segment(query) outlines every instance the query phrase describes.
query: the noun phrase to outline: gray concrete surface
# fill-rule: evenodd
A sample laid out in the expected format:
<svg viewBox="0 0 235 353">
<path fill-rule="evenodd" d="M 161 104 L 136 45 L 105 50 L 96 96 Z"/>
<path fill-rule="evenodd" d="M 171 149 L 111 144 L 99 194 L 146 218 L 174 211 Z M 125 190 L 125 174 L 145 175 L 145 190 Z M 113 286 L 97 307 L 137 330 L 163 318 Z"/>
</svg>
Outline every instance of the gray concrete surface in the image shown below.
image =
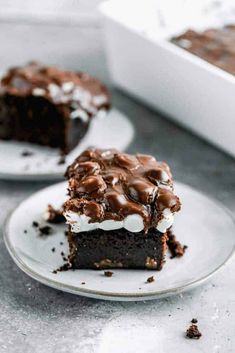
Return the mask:
<svg viewBox="0 0 235 353">
<path fill-rule="evenodd" d="M 189 353 L 199 352 L 208 353 L 231 353 L 235 351 L 235 288 L 234 284 L 235 262 L 231 261 L 226 268 L 203 286 L 181 295 L 156 301 L 137 303 L 115 303 L 82 298 L 51 289 L 32 280 L 18 269 L 9 256 L 2 240 L 2 229 L 4 220 L 9 212 L 23 199 L 47 184 L 43 183 L 31 183 L 0 181 L 0 252 L 1 260 L 0 283 L 0 352 L 49 353 L 75 352 L 82 353 L 117 353 L 166 353 L 170 352 Z M 129 149 L 130 152 L 140 151 L 153 154 L 169 162 L 176 179 L 188 184 L 219 200 L 234 213 L 235 209 L 235 163 L 233 159 L 177 126 L 120 92 L 114 90 L 113 95 L 114 106 L 126 113 L 136 127 L 136 136 Z M 1 68 L 12 62 L 22 61 L 36 57 L 58 63 L 63 66 L 86 69 L 110 84 L 101 37 L 102 31 L 101 27 L 77 28 L 65 27 L 63 34 L 56 38 L 56 27 L 43 27 L 34 40 L 27 23 L 14 26 L 5 23 L 0 23 L 0 39 L 4 46 L 0 59 Z M 193 316 L 198 318 L 203 336 L 199 341 L 185 339 L 184 332 Z M 47 39 L 55 38 L 51 46 Z M 73 47 L 76 40 L 77 46 Z M 73 36 L 70 42 L 71 32 Z"/>
</svg>

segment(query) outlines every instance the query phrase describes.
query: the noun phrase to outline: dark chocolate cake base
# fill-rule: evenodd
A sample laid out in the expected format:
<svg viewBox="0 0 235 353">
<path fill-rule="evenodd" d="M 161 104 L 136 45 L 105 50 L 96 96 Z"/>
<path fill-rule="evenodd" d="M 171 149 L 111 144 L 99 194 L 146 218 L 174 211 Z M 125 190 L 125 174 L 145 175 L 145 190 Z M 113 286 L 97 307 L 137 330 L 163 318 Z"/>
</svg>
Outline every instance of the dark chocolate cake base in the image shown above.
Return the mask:
<svg viewBox="0 0 235 353">
<path fill-rule="evenodd" d="M 167 247 L 166 243 L 167 239 L 167 235 L 159 232 L 154 229 L 150 229 L 147 235 L 144 232 L 134 233 L 128 231 L 122 228 L 118 230 L 106 231 L 98 229 L 93 231 L 77 233 L 69 232 L 68 238 L 70 249 L 69 262 L 70 260 L 73 269 L 106 269 L 111 268 L 140 269 L 161 270 L 164 262 L 164 258 Z"/>
<path fill-rule="evenodd" d="M 55 105 L 46 99 L 42 97 L 26 96 L 26 97 L 6 95 L 1 97 L 0 98 L 0 139 L 24 141 L 47 146 L 54 148 L 60 148 L 63 153 L 67 153 L 74 148 L 87 132 L 89 124 L 82 122 L 82 120 L 77 118 L 73 119 L 69 118 L 70 110 L 62 105 Z"/>
</svg>

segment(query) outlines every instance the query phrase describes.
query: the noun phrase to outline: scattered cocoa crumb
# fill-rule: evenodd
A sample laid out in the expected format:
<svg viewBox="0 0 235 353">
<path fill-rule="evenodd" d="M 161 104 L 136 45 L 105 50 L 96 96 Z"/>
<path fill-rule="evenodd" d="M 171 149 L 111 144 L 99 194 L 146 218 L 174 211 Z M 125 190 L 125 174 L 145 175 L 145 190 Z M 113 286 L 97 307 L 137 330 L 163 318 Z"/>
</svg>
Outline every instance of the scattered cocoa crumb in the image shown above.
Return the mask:
<svg viewBox="0 0 235 353">
<path fill-rule="evenodd" d="M 51 250 L 52 252 L 56 252 L 54 251 L 56 250 L 54 246 Z"/>
<path fill-rule="evenodd" d="M 36 228 L 39 227 L 39 223 L 37 221 L 33 221 L 32 224 L 32 226 Z"/>
<path fill-rule="evenodd" d="M 61 156 L 57 163 L 59 165 L 65 164 L 66 160 L 65 156 Z"/>
<path fill-rule="evenodd" d="M 46 236 L 51 234 L 52 232 L 52 227 L 48 226 L 42 226 L 44 227 L 39 227 L 39 231 L 41 236 Z"/>
<path fill-rule="evenodd" d="M 63 251 L 61 252 L 61 256 L 64 256 L 65 255 Z"/>
<path fill-rule="evenodd" d="M 51 205 L 50 204 L 47 206 L 46 215 L 46 220 L 47 222 L 56 224 L 65 222 L 65 219 L 62 212 L 62 209 L 56 209 Z"/>
<path fill-rule="evenodd" d="M 52 272 L 53 274 L 57 274 L 57 270 L 53 270 Z"/>
<path fill-rule="evenodd" d="M 27 234 L 27 230 L 24 230 L 24 234 Z"/>
<path fill-rule="evenodd" d="M 190 338 L 191 339 L 199 339 L 202 335 L 200 331 L 198 330 L 198 326 L 196 324 L 192 324 L 187 330 L 186 333 L 186 337 Z"/>
<path fill-rule="evenodd" d="M 64 235 L 67 237 L 69 233 L 68 231 L 64 231 Z"/>
<path fill-rule="evenodd" d="M 112 277 L 113 276 L 113 272 L 111 271 L 104 271 L 104 275 L 107 277 Z"/>
<path fill-rule="evenodd" d="M 81 282 L 82 285 L 85 285 L 85 282 Z"/>
<path fill-rule="evenodd" d="M 147 283 L 151 283 L 155 281 L 154 276 L 150 276 L 152 277 L 147 278 Z"/>
<path fill-rule="evenodd" d="M 67 257 L 63 257 L 63 261 L 67 261 L 69 259 Z"/>
<path fill-rule="evenodd" d="M 193 318 L 191 321 L 191 323 L 195 324 L 199 322 L 198 321 L 196 318 Z"/>
<path fill-rule="evenodd" d="M 71 263 L 68 262 L 66 263 L 54 271 L 59 272 L 67 271 L 72 268 L 70 267 L 72 266 Z"/>
<path fill-rule="evenodd" d="M 177 257 L 182 257 L 184 254 L 187 247 L 186 245 L 182 246 L 182 244 L 178 241 L 177 241 L 176 237 L 172 232 L 170 228 L 167 233 L 168 238 L 167 243 L 169 251 L 170 249 L 171 255 L 170 259 Z"/>
<path fill-rule="evenodd" d="M 61 242 L 60 241 L 60 245 L 63 245 L 65 243 Z"/>
<path fill-rule="evenodd" d="M 32 156 L 33 154 L 33 152 L 31 151 L 24 150 L 26 151 L 22 151 L 21 156 L 24 157 Z"/>
</svg>

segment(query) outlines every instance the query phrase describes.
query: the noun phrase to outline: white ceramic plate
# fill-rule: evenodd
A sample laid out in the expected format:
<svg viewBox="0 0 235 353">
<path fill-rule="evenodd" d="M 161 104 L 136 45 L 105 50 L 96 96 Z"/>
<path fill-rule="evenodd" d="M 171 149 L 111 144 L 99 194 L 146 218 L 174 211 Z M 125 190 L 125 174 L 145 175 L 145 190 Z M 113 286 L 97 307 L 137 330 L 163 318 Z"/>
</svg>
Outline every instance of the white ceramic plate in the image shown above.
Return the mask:
<svg viewBox="0 0 235 353">
<path fill-rule="evenodd" d="M 81 270 L 53 273 L 53 271 L 63 264 L 61 252 L 68 253 L 68 247 L 64 233 L 65 225 L 53 225 L 53 234 L 44 238 L 40 237 L 36 229 L 32 227 L 32 221 L 35 220 L 44 225 L 42 215 L 49 201 L 58 208 L 66 198 L 66 183 L 63 182 L 39 191 L 19 205 L 11 215 L 6 224 L 4 235 L 5 242 L 9 252 L 17 265 L 27 274 L 37 280 L 51 287 L 72 293 L 89 297 L 113 300 L 147 300 L 175 294 L 200 284 L 210 277 L 227 262 L 234 252 L 235 243 L 233 219 L 223 206 L 203 195 L 199 192 L 183 184 L 176 183 L 176 190 L 182 200 L 183 207 L 181 212 L 176 219 L 174 230 L 179 240 L 184 244 L 189 245 L 184 257 L 172 259 L 168 258 L 162 271 L 132 270 L 113 270 L 114 274 L 111 278 L 105 277 L 103 271 L 89 270 Z M 155 276 L 155 281 L 151 283 L 146 283 L 146 279 L 151 275 Z M 50 251 L 55 247 L 55 252 Z M 27 230 L 26 235 L 23 230 Z"/>
<path fill-rule="evenodd" d="M 134 130 L 132 125 L 124 114 L 113 108 L 105 118 L 95 120 L 91 126 L 89 131 L 85 137 L 77 147 L 71 151 L 66 158 L 66 163 L 61 165 L 57 164 L 60 158 L 59 150 L 26 143 L 10 141 L 0 141 L 0 178 L 2 179 L 33 180 L 49 180 L 60 179 L 62 178 L 67 165 L 69 165 L 77 156 L 81 152 L 88 147 L 93 146 L 104 148 L 114 147 L 120 150 L 124 150 L 132 140 L 134 135 Z M 22 151 L 28 151 L 32 152 L 32 155 L 26 157 L 22 157 Z"/>
</svg>

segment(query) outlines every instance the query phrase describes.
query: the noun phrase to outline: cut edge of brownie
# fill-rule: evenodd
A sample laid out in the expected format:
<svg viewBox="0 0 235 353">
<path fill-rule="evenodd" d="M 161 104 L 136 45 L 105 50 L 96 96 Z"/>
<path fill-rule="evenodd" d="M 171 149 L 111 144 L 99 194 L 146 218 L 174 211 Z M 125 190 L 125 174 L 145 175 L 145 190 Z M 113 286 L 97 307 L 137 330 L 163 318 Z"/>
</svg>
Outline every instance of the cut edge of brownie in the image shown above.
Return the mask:
<svg viewBox="0 0 235 353">
<path fill-rule="evenodd" d="M 90 124 L 82 122 L 80 119 L 71 119 L 66 117 L 70 113 L 62 106 L 57 106 L 44 97 L 35 97 L 31 95 L 25 97 L 6 94 L 7 95 L 0 96 L 0 127 L 1 125 L 0 139 L 7 140 L 14 140 L 36 144 L 53 148 L 59 148 L 63 154 L 66 154 L 76 146 L 80 140 L 84 137 L 88 130 Z"/>
<path fill-rule="evenodd" d="M 165 261 L 165 256 L 167 248 L 167 234 L 159 232 L 155 229 L 151 229 L 146 236 L 145 232 L 133 233 L 123 228 L 116 230 L 106 231 L 99 229 L 88 232 L 74 233 L 69 231 L 68 239 L 70 252 L 68 259 L 73 269 L 113 269 L 117 268 L 122 269 L 138 269 L 161 270 Z"/>
</svg>

